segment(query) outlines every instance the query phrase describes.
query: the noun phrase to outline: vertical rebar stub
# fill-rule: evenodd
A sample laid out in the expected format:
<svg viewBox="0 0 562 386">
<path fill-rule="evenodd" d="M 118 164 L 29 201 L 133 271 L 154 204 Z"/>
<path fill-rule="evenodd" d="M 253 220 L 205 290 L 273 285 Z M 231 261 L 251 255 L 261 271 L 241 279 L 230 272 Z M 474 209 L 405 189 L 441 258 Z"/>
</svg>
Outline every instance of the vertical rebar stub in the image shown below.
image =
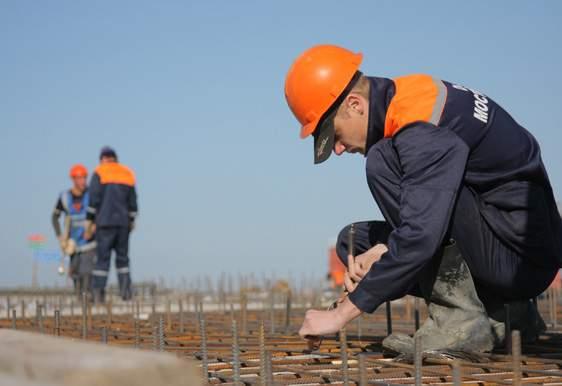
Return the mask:
<svg viewBox="0 0 562 386">
<path fill-rule="evenodd" d="M 387 331 L 387 335 L 391 335 L 392 333 L 392 308 L 391 303 L 390 301 L 386 301 L 386 311 Z"/>
<path fill-rule="evenodd" d="M 343 378 L 343 382 L 344 386 L 349 386 L 349 368 L 348 364 L 347 341 L 347 334 L 345 328 L 340 330 L 339 338 L 340 336 L 340 349 L 342 366 Z"/>
<path fill-rule="evenodd" d="M 422 347 L 421 336 L 415 334 L 414 345 L 414 352 L 415 350 L 414 356 L 415 378 L 415 385 L 420 386 L 422 383 L 422 352 L 423 354 Z"/>
<path fill-rule="evenodd" d="M 134 341 L 135 348 L 140 348 L 140 322 L 137 318 L 137 320 L 134 320 L 134 332 L 135 336 Z"/>
<path fill-rule="evenodd" d="M 43 307 L 41 304 L 37 304 L 37 318 L 38 328 L 40 333 L 43 333 Z"/>
<path fill-rule="evenodd" d="M 420 326 L 420 316 L 419 305 L 420 301 L 419 298 L 416 297 L 414 300 L 414 311 L 415 327 L 415 331 L 419 330 Z"/>
<path fill-rule="evenodd" d="M 365 354 L 359 354 L 359 365 L 358 363 L 359 369 L 359 386 L 366 386 L 369 384 L 368 383 Z"/>
<path fill-rule="evenodd" d="M 513 364 L 513 385 L 521 385 L 521 380 L 522 376 L 521 369 L 521 345 L 520 332 L 517 330 L 513 330 L 511 337 L 512 356 Z"/>
<path fill-rule="evenodd" d="M 207 337 L 205 319 L 203 315 L 199 321 L 200 325 L 201 343 L 202 363 L 203 376 L 206 381 L 209 379 L 208 368 L 208 358 Z"/>
<path fill-rule="evenodd" d="M 266 356 L 265 333 L 265 329 L 263 320 L 261 320 L 259 327 L 259 342 L 260 364 L 260 380 L 263 385 L 267 385 L 267 375 L 266 360 L 267 362 Z"/>
<path fill-rule="evenodd" d="M 181 299 L 179 299 L 179 304 L 178 302 L 179 310 L 179 329 L 181 334 L 185 333 L 185 320 L 183 308 L 183 300 Z"/>
<path fill-rule="evenodd" d="M 238 332 L 237 323 L 235 319 L 232 322 L 232 339 L 233 373 L 233 379 L 235 384 L 239 384 L 241 380 L 240 373 L 240 349 L 238 339 Z"/>
<path fill-rule="evenodd" d="M 460 386 L 462 383 L 462 376 L 461 363 L 459 360 L 455 359 L 452 364 L 452 369 L 453 385 L 456 386 Z"/>
<path fill-rule="evenodd" d="M 55 310 L 54 316 L 55 320 L 55 325 L 54 332 L 56 336 L 60 336 L 60 310 Z"/>
<path fill-rule="evenodd" d="M 507 352 L 510 352 L 512 349 L 512 338 L 511 323 L 510 306 L 507 302 L 505 305 L 504 303 L 505 323 L 505 344 Z"/>
<path fill-rule="evenodd" d="M 164 320 L 163 316 L 160 316 L 158 326 L 158 351 L 164 351 L 165 342 L 164 331 Z"/>
<path fill-rule="evenodd" d="M 12 309 L 11 316 L 12 325 L 12 329 L 16 330 L 17 329 L 16 316 L 16 309 Z"/>
<path fill-rule="evenodd" d="M 270 351 L 266 351 L 265 356 L 265 375 L 266 381 L 265 385 L 273 385 L 273 379 L 274 381 L 273 373 L 272 356 Z"/>
<path fill-rule="evenodd" d="M 354 238 L 355 234 L 355 225 L 353 222 L 350 226 L 348 233 L 348 254 L 354 256 L 355 256 Z"/>
<path fill-rule="evenodd" d="M 286 297 L 285 320 L 285 333 L 289 332 L 291 316 L 292 298 L 292 292 L 290 288 L 287 290 Z"/>
<path fill-rule="evenodd" d="M 106 344 L 108 343 L 108 336 L 107 327 L 103 326 L 101 329 L 100 336 L 101 343 Z"/>
<path fill-rule="evenodd" d="M 82 318 L 82 339 L 86 339 L 87 337 L 87 316 L 88 318 L 87 311 L 87 296 L 86 292 L 82 292 L 82 302 L 81 306 Z"/>
<path fill-rule="evenodd" d="M 158 339 L 159 331 L 158 324 L 154 324 L 152 327 L 152 333 L 153 345 L 153 349 L 154 351 L 158 351 Z"/>
</svg>

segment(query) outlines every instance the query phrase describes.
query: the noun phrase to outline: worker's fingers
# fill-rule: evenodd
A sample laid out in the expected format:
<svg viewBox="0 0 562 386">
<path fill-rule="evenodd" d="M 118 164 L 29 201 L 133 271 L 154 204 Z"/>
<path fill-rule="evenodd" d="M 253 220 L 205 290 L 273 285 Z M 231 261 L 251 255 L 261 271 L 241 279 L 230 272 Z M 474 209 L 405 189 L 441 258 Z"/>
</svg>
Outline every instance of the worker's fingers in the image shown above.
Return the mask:
<svg viewBox="0 0 562 386">
<path fill-rule="evenodd" d="M 350 293 L 346 290 L 345 290 L 336 301 L 338 304 L 343 302 L 347 297 L 349 294 Z"/>
<path fill-rule="evenodd" d="M 359 273 L 359 270 L 361 270 L 359 262 L 357 262 L 356 258 L 350 255 L 351 260 L 349 262 L 349 269 L 348 269 L 351 279 L 355 281 L 355 282 L 359 282 L 360 281 L 362 277 Z"/>
<path fill-rule="evenodd" d="M 367 273 L 369 271 L 362 263 L 356 262 L 355 267 L 356 276 L 361 280 Z M 356 280 L 355 278 L 354 280 Z"/>
<path fill-rule="evenodd" d="M 349 292 L 353 292 L 356 286 L 356 285 L 350 277 L 349 274 L 350 273 L 346 271 L 346 272 L 344 275 L 344 285 L 347 291 Z"/>
</svg>

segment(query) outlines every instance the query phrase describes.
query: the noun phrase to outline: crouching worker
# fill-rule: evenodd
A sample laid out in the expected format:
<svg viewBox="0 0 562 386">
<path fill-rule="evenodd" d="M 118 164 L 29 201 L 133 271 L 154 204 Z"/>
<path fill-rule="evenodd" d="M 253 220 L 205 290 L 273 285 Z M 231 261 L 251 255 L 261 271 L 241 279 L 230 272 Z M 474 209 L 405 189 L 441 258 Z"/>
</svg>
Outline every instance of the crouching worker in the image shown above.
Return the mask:
<svg viewBox="0 0 562 386">
<path fill-rule="evenodd" d="M 368 186 L 386 221 L 368 221 L 355 223 L 355 257 L 348 253 L 348 226 L 341 231 L 337 246 L 338 255 L 347 266 L 346 287 L 350 293 L 334 311 L 308 311 L 299 333 L 303 338 L 335 333 L 363 312 L 373 313 L 382 303 L 410 294 L 423 297 L 428 305 L 429 318 L 418 331 L 424 350 L 454 350 L 484 353 L 503 343 L 505 336 L 504 304 L 510 304 L 512 327 L 521 330 L 523 340 L 534 340 L 545 327 L 530 299 L 544 291 L 556 275 L 562 254 L 561 222 L 537 140 L 492 99 L 478 91 L 426 75 L 411 75 L 390 79 L 365 76 L 358 70 L 363 56 L 335 46 L 317 46 L 306 51 L 296 60 L 287 74 L 285 92 L 288 104 L 301 125 L 301 137 L 314 136 L 314 163 L 324 162 L 332 153 L 360 153 L 366 157 L 366 174 Z M 383 341 L 384 348 L 397 353 L 412 354 L 414 338 L 403 334 L 392 334 Z"/>
<path fill-rule="evenodd" d="M 68 271 L 68 275 L 72 278 L 75 290 L 79 296 L 84 292 L 91 293 L 91 276 L 95 260 L 96 250 L 96 244 L 92 234 L 88 239 L 85 234 L 86 210 L 89 204 L 89 194 L 87 184 L 87 180 L 88 172 L 85 166 L 77 164 L 70 169 L 70 177 L 73 182 L 72 188 L 61 193 L 55 206 L 52 216 L 52 223 L 63 254 L 70 256 L 70 263 Z M 60 215 L 64 212 L 64 228 L 62 231 L 59 221 Z"/>
</svg>

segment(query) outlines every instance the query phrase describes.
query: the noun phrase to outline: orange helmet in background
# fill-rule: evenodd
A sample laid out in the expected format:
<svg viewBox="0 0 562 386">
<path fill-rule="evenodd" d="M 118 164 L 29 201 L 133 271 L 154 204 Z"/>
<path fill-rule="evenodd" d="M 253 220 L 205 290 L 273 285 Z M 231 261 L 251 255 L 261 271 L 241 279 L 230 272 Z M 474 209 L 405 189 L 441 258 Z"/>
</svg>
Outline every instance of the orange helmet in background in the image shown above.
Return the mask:
<svg viewBox="0 0 562 386">
<path fill-rule="evenodd" d="M 322 117 L 330 108 L 346 88 L 358 70 L 361 63 L 363 55 L 334 45 L 318 45 L 307 50 L 296 59 L 289 70 L 285 82 L 285 94 L 288 105 L 301 125 L 300 137 L 305 138 L 315 131 Z"/>
<path fill-rule="evenodd" d="M 71 167 L 70 172 L 69 174 L 71 178 L 78 177 L 87 177 L 88 173 L 87 169 L 84 165 L 80 164 L 76 164 Z"/>
</svg>

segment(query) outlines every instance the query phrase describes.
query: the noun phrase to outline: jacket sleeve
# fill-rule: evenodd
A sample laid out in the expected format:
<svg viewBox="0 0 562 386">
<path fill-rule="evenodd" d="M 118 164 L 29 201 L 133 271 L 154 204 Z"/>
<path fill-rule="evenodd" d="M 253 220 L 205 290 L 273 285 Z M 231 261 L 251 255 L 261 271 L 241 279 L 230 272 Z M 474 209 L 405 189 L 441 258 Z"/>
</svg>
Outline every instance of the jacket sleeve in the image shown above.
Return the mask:
<svg viewBox="0 0 562 386">
<path fill-rule="evenodd" d="M 128 199 L 128 213 L 130 221 L 135 221 L 136 217 L 138 213 L 137 198 L 136 187 L 134 186 L 133 185 L 129 192 Z"/>
<path fill-rule="evenodd" d="M 96 217 L 97 211 L 98 211 L 102 201 L 102 188 L 99 176 L 96 172 L 92 176 L 89 187 L 89 194 L 90 196 L 89 201 L 89 205 L 87 209 L 87 220 L 94 222 Z"/>
<path fill-rule="evenodd" d="M 51 217 L 51 221 L 57 238 L 61 235 L 61 229 L 60 225 L 59 220 L 61 214 L 64 210 L 64 208 L 62 204 L 61 198 L 59 197 L 56 204 Z"/>
<path fill-rule="evenodd" d="M 457 195 L 462 181 L 468 157 L 469 149 L 465 142 L 449 129 L 441 128 L 428 123 L 419 122 L 402 129 L 393 139 L 393 144 L 402 167 L 399 212 L 399 224 L 391 233 L 388 240 L 388 251 L 373 266 L 350 295 L 350 300 L 360 309 L 365 312 L 372 312 L 382 303 L 405 295 L 410 288 L 417 282 L 417 276 L 438 250 L 447 232 Z"/>
</svg>

